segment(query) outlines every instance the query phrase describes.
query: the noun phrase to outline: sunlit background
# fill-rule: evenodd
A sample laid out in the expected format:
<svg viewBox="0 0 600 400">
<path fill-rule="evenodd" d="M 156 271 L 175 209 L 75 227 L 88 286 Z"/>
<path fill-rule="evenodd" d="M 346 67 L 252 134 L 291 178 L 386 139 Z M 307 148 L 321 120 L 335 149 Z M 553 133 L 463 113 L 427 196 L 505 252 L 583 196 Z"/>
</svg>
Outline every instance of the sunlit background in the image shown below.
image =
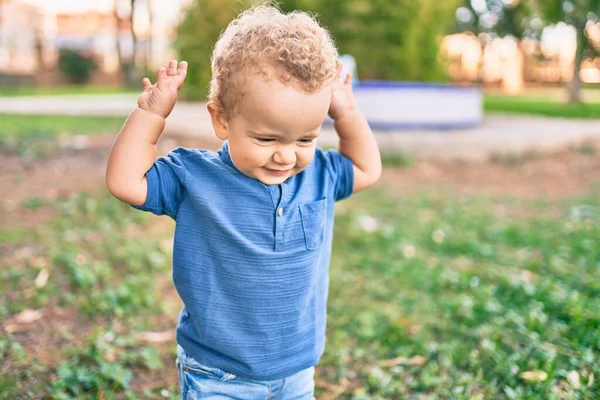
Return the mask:
<svg viewBox="0 0 600 400">
<path fill-rule="evenodd" d="M 133 49 L 133 33 L 136 41 L 136 60 L 140 61 L 141 65 L 153 67 L 173 55 L 171 45 L 175 38 L 175 28 L 180 21 L 185 6 L 189 4 L 190 0 L 146 0 L 134 2 L 134 14 L 131 18 L 131 3 L 111 0 L 33 0 L 11 1 L 2 0 L 0 6 L 0 73 L 31 76 L 40 71 L 46 72 L 41 76 L 35 76 L 35 82 L 41 84 L 52 84 L 57 82 L 58 76 L 54 74 L 58 57 L 58 51 L 62 48 L 73 48 L 92 52 L 100 65 L 100 69 L 94 78 L 94 82 L 115 83 L 119 60 L 116 45 L 118 40 L 123 58 L 131 58 Z"/>
<path fill-rule="evenodd" d="M 192 0 L 147 0 L 125 1 L 103 0 L 1 0 L 0 8 L 0 74 L 20 76 L 41 85 L 56 84 L 59 79 L 56 68 L 60 48 L 74 48 L 92 52 L 100 67 L 91 80 L 96 83 L 118 84 L 119 55 L 121 60 L 131 58 L 135 43 L 135 63 L 147 69 L 153 69 L 175 54 L 172 45 L 176 37 L 176 29 Z M 455 81 L 470 82 L 499 83 L 506 92 L 515 93 L 521 90 L 523 82 L 552 83 L 569 81 L 573 75 L 576 40 L 575 29 L 566 23 L 544 24 L 539 17 L 533 17 L 528 23 L 533 31 L 541 31 L 539 37 L 516 37 L 512 35 L 498 35 L 493 29 L 498 22 L 499 12 L 494 13 L 494 1 L 472 0 L 468 7 L 457 7 L 455 16 L 459 26 L 477 23 L 480 32 L 450 34 L 443 39 L 442 54 L 448 61 L 448 75 Z M 600 83 L 599 57 L 592 55 L 583 60 L 580 73 L 583 83 Z M 590 41 L 596 45 L 600 44 L 600 25 L 592 20 L 587 22 L 585 32 Z M 511 5 L 519 0 L 502 0 L 502 4 Z"/>
</svg>

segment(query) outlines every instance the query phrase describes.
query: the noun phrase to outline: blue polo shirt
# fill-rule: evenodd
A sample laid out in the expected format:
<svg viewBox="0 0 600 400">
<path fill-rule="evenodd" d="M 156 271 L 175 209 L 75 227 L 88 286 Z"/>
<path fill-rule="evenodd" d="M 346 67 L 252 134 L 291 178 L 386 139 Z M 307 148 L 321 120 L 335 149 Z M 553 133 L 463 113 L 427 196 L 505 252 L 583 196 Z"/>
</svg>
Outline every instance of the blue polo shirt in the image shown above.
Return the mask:
<svg viewBox="0 0 600 400">
<path fill-rule="evenodd" d="M 325 348 L 326 308 L 328 289 L 328 271 L 331 252 L 335 201 L 349 197 L 353 189 L 353 170 L 351 161 L 337 151 L 317 149 L 313 161 L 306 169 L 279 185 L 266 185 L 241 173 L 232 163 L 226 142 L 217 153 L 204 150 L 177 148 L 164 157 L 159 157 L 147 173 L 148 191 L 146 203 L 136 208 L 159 215 L 166 214 L 176 220 L 172 263 L 174 284 L 184 304 L 177 328 L 177 341 L 187 354 L 202 364 L 229 372 L 243 378 L 258 380 L 282 379 L 317 364 Z"/>
</svg>

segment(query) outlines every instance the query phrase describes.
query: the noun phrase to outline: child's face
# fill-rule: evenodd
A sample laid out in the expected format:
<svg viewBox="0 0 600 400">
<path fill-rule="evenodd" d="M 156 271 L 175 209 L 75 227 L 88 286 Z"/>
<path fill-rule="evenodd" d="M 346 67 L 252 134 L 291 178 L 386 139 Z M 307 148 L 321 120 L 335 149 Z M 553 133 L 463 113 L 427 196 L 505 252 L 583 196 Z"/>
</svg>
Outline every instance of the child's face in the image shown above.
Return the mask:
<svg viewBox="0 0 600 400">
<path fill-rule="evenodd" d="M 308 94 L 290 84 L 285 84 L 276 79 L 265 80 L 257 75 L 248 82 L 245 95 L 241 101 L 240 112 L 225 123 L 223 128 L 215 127 L 220 138 L 229 140 L 229 150 L 234 165 L 244 174 L 254 178 L 267 185 L 280 184 L 290 177 L 300 172 L 310 164 L 314 156 L 317 138 L 329 108 L 331 97 L 331 90 L 328 85 L 316 93 Z"/>
</svg>

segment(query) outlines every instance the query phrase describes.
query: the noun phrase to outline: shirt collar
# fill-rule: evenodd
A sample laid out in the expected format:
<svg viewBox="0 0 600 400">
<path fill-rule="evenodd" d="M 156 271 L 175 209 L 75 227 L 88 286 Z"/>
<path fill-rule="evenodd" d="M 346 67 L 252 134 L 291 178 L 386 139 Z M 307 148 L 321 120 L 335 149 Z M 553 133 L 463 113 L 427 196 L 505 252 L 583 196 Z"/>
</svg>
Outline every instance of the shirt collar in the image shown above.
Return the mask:
<svg viewBox="0 0 600 400">
<path fill-rule="evenodd" d="M 217 152 L 221 160 L 226 164 L 235 169 L 239 171 L 236 167 L 232 161 L 229 151 L 229 149 L 228 140 L 225 140 L 223 144 L 221 149 Z"/>
</svg>

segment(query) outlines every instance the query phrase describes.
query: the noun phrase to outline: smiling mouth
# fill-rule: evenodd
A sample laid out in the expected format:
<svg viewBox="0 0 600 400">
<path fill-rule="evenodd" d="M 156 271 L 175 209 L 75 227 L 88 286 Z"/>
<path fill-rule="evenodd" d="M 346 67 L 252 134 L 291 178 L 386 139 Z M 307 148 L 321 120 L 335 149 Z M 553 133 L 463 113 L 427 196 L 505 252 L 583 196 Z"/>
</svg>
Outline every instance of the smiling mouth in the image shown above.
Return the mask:
<svg viewBox="0 0 600 400">
<path fill-rule="evenodd" d="M 281 170 L 266 168 L 268 167 L 264 167 L 268 172 L 277 175 L 283 175 L 291 171 L 292 169 Z"/>
</svg>

